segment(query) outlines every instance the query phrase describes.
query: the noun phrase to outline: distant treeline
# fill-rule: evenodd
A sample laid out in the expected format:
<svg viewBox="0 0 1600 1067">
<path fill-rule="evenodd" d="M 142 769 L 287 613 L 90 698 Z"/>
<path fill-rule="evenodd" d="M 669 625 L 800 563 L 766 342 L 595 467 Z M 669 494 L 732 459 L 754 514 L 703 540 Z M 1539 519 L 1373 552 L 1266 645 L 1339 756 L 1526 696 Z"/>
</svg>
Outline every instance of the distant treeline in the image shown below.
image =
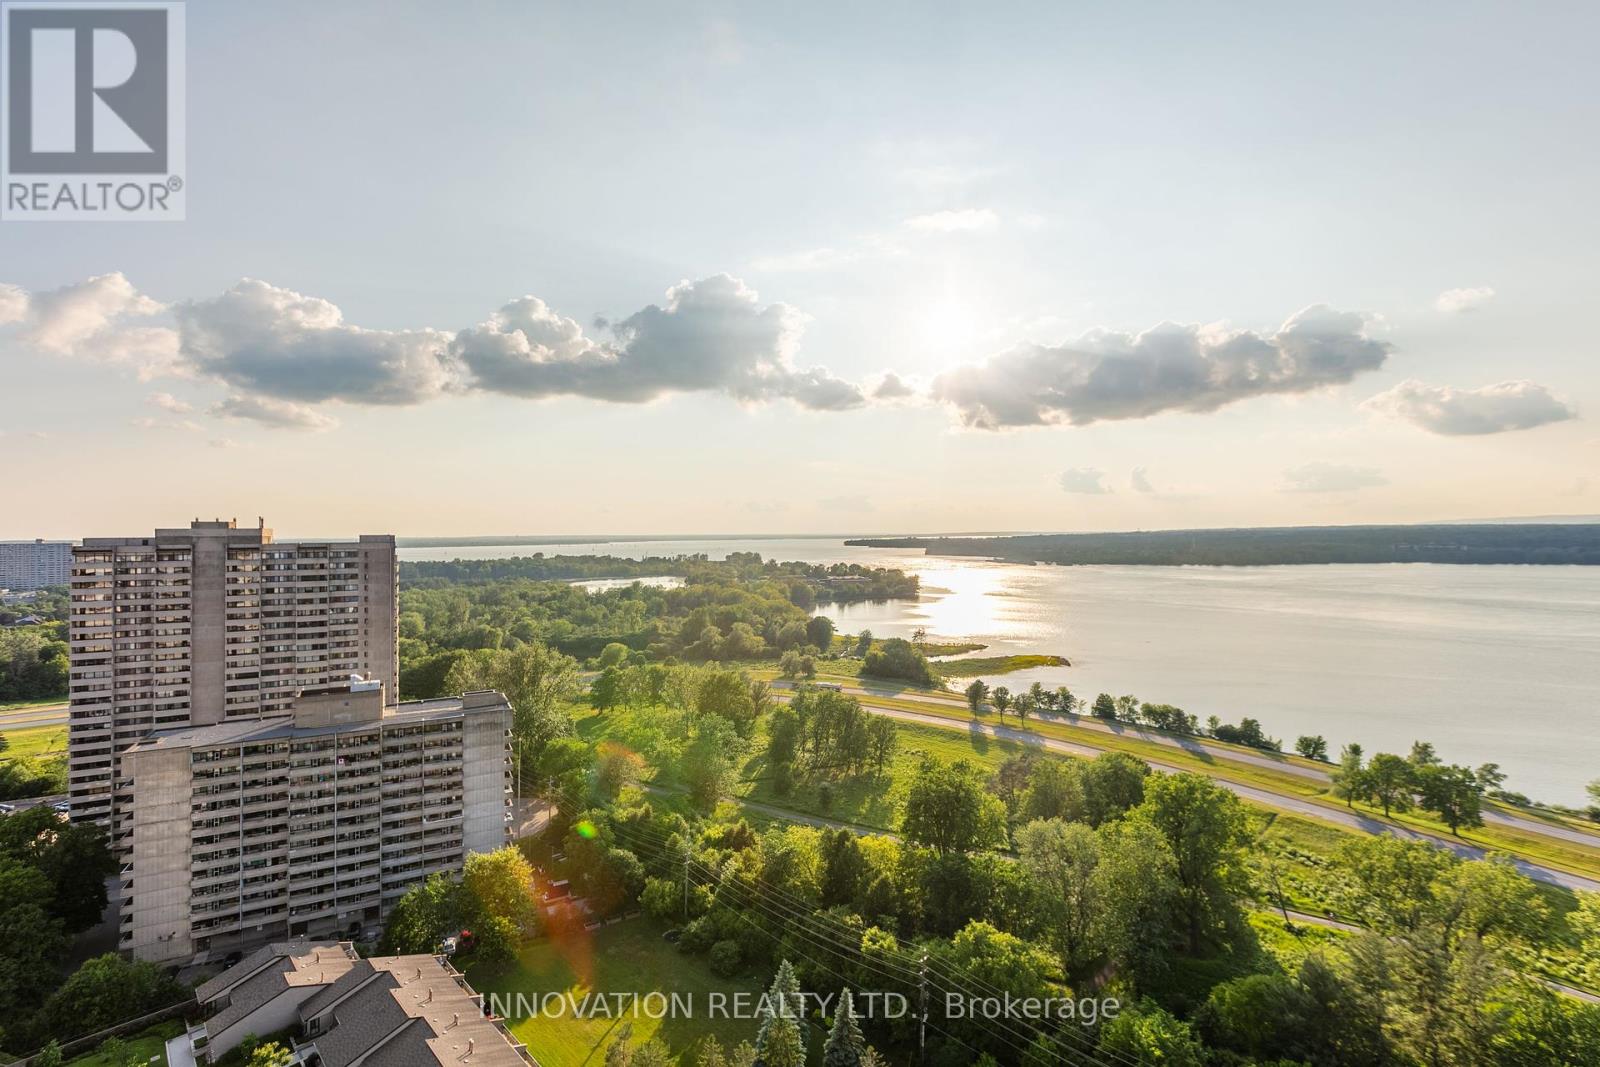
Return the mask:
<svg viewBox="0 0 1600 1067">
<path fill-rule="evenodd" d="M 926 550 L 931 555 L 980 556 L 1015 562 L 1036 562 L 1069 565 L 1277 565 L 1341 563 L 1556 564 L 1600 565 L 1600 524 L 1486 524 L 1478 525 L 1405 525 L 1257 528 L 1033 535 L 985 538 L 961 537 L 856 539 L 844 542 L 851 546 Z"/>
<path fill-rule="evenodd" d="M 808 610 L 818 604 L 912 598 L 918 595 L 918 579 L 901 571 L 852 563 L 817 564 L 768 560 L 754 552 L 733 552 L 721 561 L 712 561 L 704 554 L 652 557 L 639 560 L 610 556 L 546 556 L 541 553 L 513 558 L 400 562 L 399 579 L 404 588 L 436 588 L 452 584 L 473 584 L 514 580 L 566 581 L 673 576 L 684 577 L 686 584 L 771 581 L 801 587 L 791 590 L 791 599 Z"/>
</svg>

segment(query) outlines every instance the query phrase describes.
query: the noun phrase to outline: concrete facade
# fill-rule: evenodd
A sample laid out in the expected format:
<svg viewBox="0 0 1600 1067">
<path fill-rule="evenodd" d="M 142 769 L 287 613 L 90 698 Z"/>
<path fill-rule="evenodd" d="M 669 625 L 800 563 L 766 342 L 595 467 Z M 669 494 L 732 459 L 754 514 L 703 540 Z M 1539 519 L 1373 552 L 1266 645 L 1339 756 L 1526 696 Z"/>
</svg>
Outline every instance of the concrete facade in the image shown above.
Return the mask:
<svg viewBox="0 0 1600 1067">
<path fill-rule="evenodd" d="M 33 540 L 29 541 L 0 541 L 0 588 L 23 591 L 68 584 L 72 559 L 72 544 L 66 541 Z"/>
<path fill-rule="evenodd" d="M 287 715 L 159 730 L 127 749 L 121 762 L 131 797 L 128 861 L 123 871 L 121 948 L 141 958 L 165 962 L 294 938 L 339 935 L 381 919 L 407 888 L 437 871 L 458 871 L 470 851 L 493 851 L 509 842 L 511 707 L 499 693 L 470 693 L 460 698 L 412 702 L 386 707 L 381 683 L 306 690 Z"/>
<path fill-rule="evenodd" d="M 151 731 L 284 715 L 300 690 L 329 686 L 359 674 L 382 682 L 390 694 L 398 693 L 397 569 L 393 536 L 368 534 L 353 542 L 277 542 L 264 524 L 242 529 L 232 520 L 196 521 L 187 529 L 157 529 L 151 537 L 87 538 L 72 551 L 70 637 L 69 785 L 73 817 L 106 823 L 119 850 L 127 849 L 125 815 L 129 802 L 120 754 Z"/>
</svg>

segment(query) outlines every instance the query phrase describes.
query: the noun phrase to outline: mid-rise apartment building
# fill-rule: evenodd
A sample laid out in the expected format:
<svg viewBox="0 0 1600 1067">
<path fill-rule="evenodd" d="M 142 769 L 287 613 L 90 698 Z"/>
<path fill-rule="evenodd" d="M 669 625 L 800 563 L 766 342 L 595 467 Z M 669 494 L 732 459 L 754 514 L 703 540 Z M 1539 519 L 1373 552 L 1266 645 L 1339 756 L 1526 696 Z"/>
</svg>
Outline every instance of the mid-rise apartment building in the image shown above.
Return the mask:
<svg viewBox="0 0 1600 1067">
<path fill-rule="evenodd" d="M 68 584 L 73 545 L 67 541 L 32 540 L 28 541 L 0 541 L 0 588 L 23 591 Z"/>
<path fill-rule="evenodd" d="M 70 636 L 71 662 L 68 771 L 73 818 L 106 822 L 119 849 L 126 849 L 126 775 L 120 769 L 120 753 L 152 731 L 225 724 L 287 714 L 297 692 L 337 684 L 357 675 L 381 681 L 389 694 L 398 694 L 396 547 L 392 535 L 363 535 L 358 541 L 278 542 L 263 522 L 242 529 L 232 520 L 195 521 L 187 529 L 159 529 L 147 537 L 87 538 L 72 551 Z"/>
<path fill-rule="evenodd" d="M 172 961 L 294 938 L 345 935 L 381 919 L 406 889 L 435 871 L 460 870 L 467 853 L 498 849 L 509 841 L 511 708 L 502 694 L 490 692 L 386 706 L 380 682 L 305 691 L 287 715 L 157 730 L 124 752 L 121 764 L 133 798 L 122 887 L 121 947 L 142 959 Z"/>
</svg>

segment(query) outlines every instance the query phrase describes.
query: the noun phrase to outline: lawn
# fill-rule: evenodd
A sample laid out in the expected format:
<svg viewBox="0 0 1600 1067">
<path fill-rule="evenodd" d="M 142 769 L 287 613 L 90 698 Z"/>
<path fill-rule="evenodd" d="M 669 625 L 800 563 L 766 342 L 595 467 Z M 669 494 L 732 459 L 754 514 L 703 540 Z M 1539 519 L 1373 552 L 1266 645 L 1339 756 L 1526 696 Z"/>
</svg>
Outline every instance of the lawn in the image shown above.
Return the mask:
<svg viewBox="0 0 1600 1067">
<path fill-rule="evenodd" d="M 9 759 L 60 756 L 66 753 L 67 729 L 65 725 L 39 726 L 20 729 L 0 730 L 0 735 L 6 739 L 8 746 L 0 758 Z"/>
<path fill-rule="evenodd" d="M 939 661 L 932 664 L 936 672 L 943 678 L 968 678 L 1000 674 L 1029 669 L 1070 665 L 1066 658 L 1058 655 L 1036 654 L 1024 654 Z"/>
<path fill-rule="evenodd" d="M 643 917 L 588 932 L 577 929 L 526 945 L 514 964 L 504 967 L 470 966 L 466 975 L 480 993 L 524 994 L 535 1004 L 546 993 L 570 994 L 581 1009 L 586 992 L 608 995 L 659 992 L 678 996 L 692 1012 L 692 1017 L 652 1018 L 650 1009 L 632 1010 L 632 997 L 624 998 L 620 1013 L 608 1018 L 596 1012 L 577 1019 L 568 1000 L 566 1008 L 540 1018 L 512 1017 L 508 1025 L 543 1067 L 597 1067 L 605 1062 L 607 1050 L 628 1023 L 635 1043 L 657 1036 L 676 1053 L 687 1053 L 707 1035 L 714 1035 L 726 1047 L 755 1039 L 755 1022 L 713 1015 L 711 994 L 722 994 L 731 1006 L 733 994 L 760 994 L 771 977 L 751 971 L 726 980 L 713 975 L 701 959 L 683 954 L 661 937 L 665 928 Z"/>
<path fill-rule="evenodd" d="M 166 1041 L 182 1033 L 184 1024 L 180 1021 L 171 1021 L 158 1025 L 129 1038 L 124 1039 L 121 1051 L 112 1058 L 102 1054 L 101 1048 L 67 1062 L 66 1067 L 126 1067 L 130 1064 L 155 1062 L 165 1067 L 167 1062 L 164 1050 Z"/>
</svg>

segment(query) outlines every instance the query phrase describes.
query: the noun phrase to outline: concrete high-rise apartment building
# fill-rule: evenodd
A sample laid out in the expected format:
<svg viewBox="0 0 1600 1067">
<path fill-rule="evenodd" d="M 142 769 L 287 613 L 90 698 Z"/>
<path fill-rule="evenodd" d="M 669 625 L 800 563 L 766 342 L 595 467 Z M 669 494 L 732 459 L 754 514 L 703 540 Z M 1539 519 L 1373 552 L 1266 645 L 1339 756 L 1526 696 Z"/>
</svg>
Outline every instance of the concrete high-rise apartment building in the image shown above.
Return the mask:
<svg viewBox="0 0 1600 1067">
<path fill-rule="evenodd" d="M 468 853 L 496 850 L 509 842 L 511 708 L 502 694 L 490 692 L 386 706 L 380 682 L 359 682 L 303 692 L 288 715 L 157 730 L 123 753 L 121 768 L 132 782 L 131 843 L 123 870 L 121 948 L 140 958 L 168 962 L 295 938 L 349 934 L 380 919 L 405 890 L 434 872 L 460 870 Z"/>
<path fill-rule="evenodd" d="M 0 589 L 23 591 L 68 584 L 73 545 L 67 541 L 32 540 L 28 541 L 0 541 Z"/>
<path fill-rule="evenodd" d="M 396 545 L 391 535 L 364 535 L 356 541 L 277 542 L 263 523 L 241 529 L 233 520 L 195 521 L 186 529 L 159 529 L 147 537 L 87 538 L 71 552 L 69 787 L 73 818 L 106 822 L 119 849 L 126 849 L 127 778 L 119 767 L 120 753 L 152 731 L 192 726 L 205 727 L 287 714 L 297 692 L 347 682 L 354 674 L 380 682 L 387 694 L 398 694 Z"/>
</svg>

